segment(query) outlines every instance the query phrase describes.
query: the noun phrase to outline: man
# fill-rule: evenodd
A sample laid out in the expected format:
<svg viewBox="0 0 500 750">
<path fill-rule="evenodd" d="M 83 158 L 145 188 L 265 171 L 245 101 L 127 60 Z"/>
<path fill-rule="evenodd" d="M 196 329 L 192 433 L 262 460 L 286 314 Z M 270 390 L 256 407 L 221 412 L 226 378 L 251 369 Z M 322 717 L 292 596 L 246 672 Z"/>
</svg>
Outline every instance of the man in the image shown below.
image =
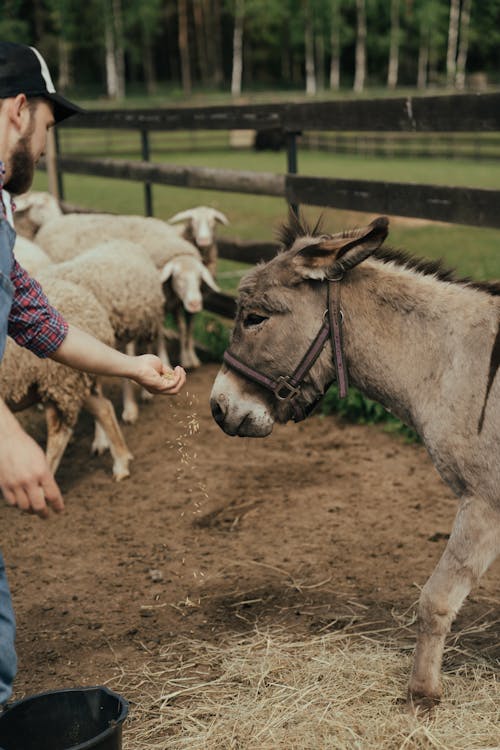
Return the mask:
<svg viewBox="0 0 500 750">
<path fill-rule="evenodd" d="M 152 393 L 172 395 L 178 393 L 185 383 L 185 372 L 178 366 L 171 374 L 154 355 L 130 357 L 107 346 L 83 331 L 67 323 L 49 303 L 38 283 L 29 277 L 13 257 L 15 234 L 12 224 L 12 208 L 9 193 L 20 194 L 31 188 L 35 166 L 45 149 L 48 129 L 58 122 L 83 110 L 56 93 L 47 65 L 37 50 L 24 45 L 0 41 L 0 361 L 3 356 L 7 335 L 13 336 L 17 343 L 30 349 L 39 357 L 49 357 L 63 364 L 89 372 L 131 378 Z M 50 508 L 57 512 L 63 511 L 64 503 L 59 489 L 49 470 L 43 451 L 23 430 L 4 402 L 0 398 L 0 489 L 8 504 L 46 519 Z M 16 670 L 15 637 L 15 622 L 3 559 L 0 552 L 0 706 L 9 699 Z M 169 372 L 170 378 L 161 377 Z"/>
</svg>

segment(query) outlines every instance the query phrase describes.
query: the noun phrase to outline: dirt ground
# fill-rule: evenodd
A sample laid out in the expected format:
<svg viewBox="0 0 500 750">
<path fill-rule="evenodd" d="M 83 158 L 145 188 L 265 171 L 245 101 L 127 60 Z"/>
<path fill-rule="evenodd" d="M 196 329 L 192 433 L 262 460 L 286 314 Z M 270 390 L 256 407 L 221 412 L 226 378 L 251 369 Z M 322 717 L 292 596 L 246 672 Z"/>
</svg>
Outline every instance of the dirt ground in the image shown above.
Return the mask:
<svg viewBox="0 0 500 750">
<path fill-rule="evenodd" d="M 1 505 L 2 543 L 18 619 L 19 669 L 15 697 L 54 688 L 107 683 L 112 687 L 120 668 L 138 667 L 160 647 L 181 635 L 216 640 L 229 632 L 248 631 L 255 624 L 280 626 L 298 634 L 327 632 L 358 620 L 379 627 L 410 619 L 411 609 L 441 553 L 455 513 L 456 501 L 440 480 L 422 446 L 405 444 L 401 438 L 385 434 L 382 428 L 346 425 L 333 418 L 312 417 L 299 425 L 280 426 L 264 441 L 225 437 L 210 416 L 208 398 L 218 366 L 210 364 L 189 375 L 188 396 L 153 400 L 142 407 L 139 423 L 123 429 L 134 458 L 131 478 L 119 484 L 112 482 L 110 456 L 91 457 L 92 422 L 84 413 L 57 475 L 66 500 L 66 513 L 45 523 Z M 462 629 L 480 621 L 500 620 L 500 561 L 496 562 L 463 608 L 455 627 Z M 500 658 L 498 626 L 474 637 L 476 648 L 493 659 Z M 38 411 L 22 417 L 36 436 L 43 440 L 43 419 Z M 118 405 L 119 389 L 114 385 L 110 393 Z"/>
</svg>

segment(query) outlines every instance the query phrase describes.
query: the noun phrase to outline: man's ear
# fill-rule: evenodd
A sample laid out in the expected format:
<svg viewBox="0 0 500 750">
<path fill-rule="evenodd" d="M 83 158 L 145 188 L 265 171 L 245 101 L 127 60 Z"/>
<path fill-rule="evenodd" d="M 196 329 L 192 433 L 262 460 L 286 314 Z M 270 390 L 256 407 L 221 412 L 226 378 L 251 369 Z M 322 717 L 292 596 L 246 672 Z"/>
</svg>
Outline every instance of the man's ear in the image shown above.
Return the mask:
<svg viewBox="0 0 500 750">
<path fill-rule="evenodd" d="M 27 117 L 29 122 L 29 110 L 28 101 L 26 95 L 21 93 L 14 97 L 9 98 L 6 105 L 9 120 L 14 127 L 19 131 L 23 130 L 25 126 L 25 121 Z"/>
<path fill-rule="evenodd" d="M 297 253 L 294 260 L 297 269 L 304 278 L 323 279 L 329 277 L 334 278 L 343 274 L 369 257 L 383 242 L 387 236 L 389 221 L 387 217 L 379 217 L 372 222 L 368 226 L 333 235 L 326 235 L 316 238 L 311 238 L 311 243 L 301 248 Z"/>
</svg>

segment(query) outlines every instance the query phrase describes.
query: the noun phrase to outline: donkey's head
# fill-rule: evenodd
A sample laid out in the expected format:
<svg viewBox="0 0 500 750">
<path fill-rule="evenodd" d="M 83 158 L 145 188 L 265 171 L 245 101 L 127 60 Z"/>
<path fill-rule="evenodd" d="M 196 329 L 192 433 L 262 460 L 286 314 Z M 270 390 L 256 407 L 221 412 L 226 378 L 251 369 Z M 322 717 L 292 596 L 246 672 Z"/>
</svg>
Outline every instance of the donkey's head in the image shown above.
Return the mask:
<svg viewBox="0 0 500 750">
<path fill-rule="evenodd" d="M 388 219 L 382 216 L 366 227 L 332 235 L 319 234 L 306 228 L 295 218 L 282 232 L 283 251 L 268 263 L 257 267 L 244 277 L 239 288 L 238 309 L 227 362 L 244 363 L 237 370 L 224 364 L 215 381 L 211 396 L 211 406 L 213 417 L 226 433 L 232 435 L 263 437 L 271 432 L 275 421 L 284 422 L 296 417 L 296 406 L 304 413 L 322 396 L 335 377 L 331 345 L 326 345 L 303 380 L 299 392 L 291 394 L 289 387 L 273 389 L 273 384 L 283 383 L 283 378 L 293 373 L 322 325 L 327 309 L 327 281 L 340 279 L 377 249 L 388 234 Z"/>
</svg>

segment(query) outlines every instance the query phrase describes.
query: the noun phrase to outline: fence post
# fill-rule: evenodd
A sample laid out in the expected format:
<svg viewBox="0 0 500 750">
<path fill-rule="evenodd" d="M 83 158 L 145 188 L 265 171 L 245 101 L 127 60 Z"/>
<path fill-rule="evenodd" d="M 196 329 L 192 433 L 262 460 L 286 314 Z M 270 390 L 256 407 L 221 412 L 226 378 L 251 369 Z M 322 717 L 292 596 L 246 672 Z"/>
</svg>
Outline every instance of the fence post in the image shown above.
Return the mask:
<svg viewBox="0 0 500 750">
<path fill-rule="evenodd" d="M 152 186 L 150 182 L 145 182 L 144 185 L 145 211 L 145 215 L 149 217 L 153 215 Z M 142 128 L 141 133 L 141 143 L 142 161 L 150 161 L 149 131 Z"/>
<path fill-rule="evenodd" d="M 57 159 L 55 133 L 54 129 L 50 128 L 47 135 L 46 154 L 46 163 L 48 182 L 48 188 L 51 195 L 53 195 L 58 200 L 60 199 L 59 188 L 57 176 Z"/>
<path fill-rule="evenodd" d="M 287 172 L 290 174 L 295 174 L 298 172 L 297 153 L 297 136 L 300 135 L 300 131 L 294 132 L 286 132 L 287 156 Z M 299 213 L 299 206 L 296 204 L 290 204 L 290 209 L 297 217 Z"/>
<path fill-rule="evenodd" d="M 58 195 L 59 200 L 63 201 L 65 197 L 64 192 L 63 173 L 60 168 L 59 163 L 59 158 L 61 151 L 59 133 L 57 128 L 53 128 L 54 134 L 55 156 L 55 164 L 56 176 Z"/>
</svg>

